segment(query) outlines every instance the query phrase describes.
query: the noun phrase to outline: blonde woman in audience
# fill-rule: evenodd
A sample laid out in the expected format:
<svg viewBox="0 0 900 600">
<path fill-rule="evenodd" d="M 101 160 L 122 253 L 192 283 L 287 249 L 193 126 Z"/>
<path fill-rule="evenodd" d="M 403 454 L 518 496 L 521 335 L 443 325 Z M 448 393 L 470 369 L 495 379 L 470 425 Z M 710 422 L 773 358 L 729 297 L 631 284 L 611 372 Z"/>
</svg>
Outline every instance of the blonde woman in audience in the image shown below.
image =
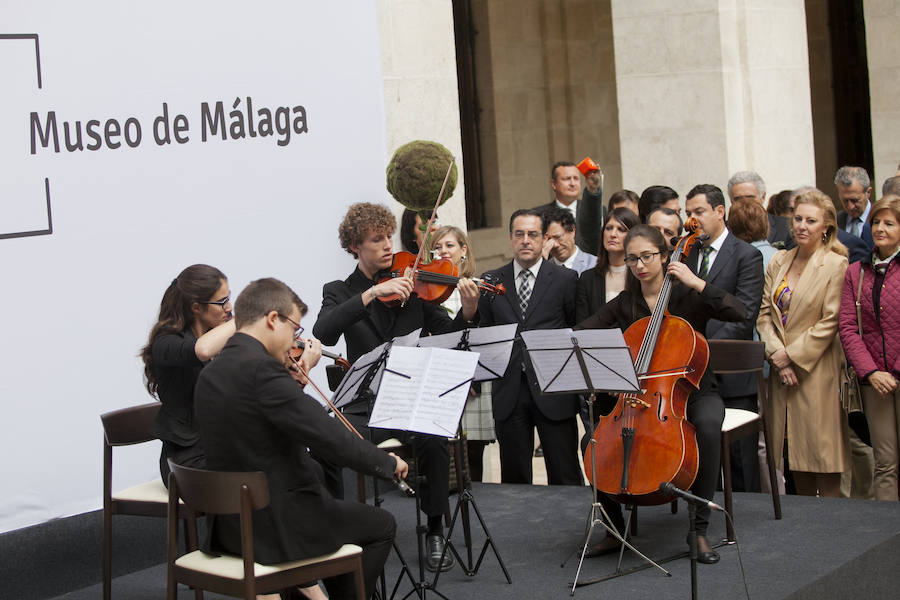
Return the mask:
<svg viewBox="0 0 900 600">
<path fill-rule="evenodd" d="M 491 382 L 482 382 L 473 386 L 462 418 L 462 426 L 467 438 L 466 448 L 469 459 L 471 480 L 476 481 L 483 481 L 483 456 L 485 447 L 496 439 L 492 409 Z M 444 226 L 434 232 L 432 248 L 436 257 L 450 259 L 459 269 L 459 276 L 472 278 L 476 271 L 475 262 L 467 236 L 461 229 L 453 226 Z M 458 290 L 454 290 L 450 297 L 441 305 L 449 312 L 451 319 L 455 317 L 461 306 Z"/>
<path fill-rule="evenodd" d="M 898 432 L 900 428 L 900 391 L 897 386 L 900 375 L 900 263 L 897 258 L 900 250 L 900 196 L 888 195 L 875 203 L 870 212 L 870 221 L 875 247 L 870 259 L 857 262 L 850 266 L 845 274 L 840 312 L 840 336 L 846 356 L 859 378 L 863 404 L 869 427 L 874 455 L 874 493 L 877 500 L 898 501 Z M 858 316 L 862 326 L 862 337 L 859 333 Z"/>
<path fill-rule="evenodd" d="M 769 403 L 766 407 L 772 450 L 782 468 L 782 451 L 786 443 L 788 463 L 798 494 L 839 497 L 841 474 L 849 464 L 848 431 L 846 418 L 840 405 L 838 381 L 843 354 L 837 334 L 844 274 L 848 265 L 846 248 L 837 240 L 835 208 L 830 198 L 819 190 L 811 189 L 797 196 L 791 222 L 792 234 L 798 246 L 790 250 L 778 252 L 769 262 L 757 328 L 771 366 Z"/>
</svg>

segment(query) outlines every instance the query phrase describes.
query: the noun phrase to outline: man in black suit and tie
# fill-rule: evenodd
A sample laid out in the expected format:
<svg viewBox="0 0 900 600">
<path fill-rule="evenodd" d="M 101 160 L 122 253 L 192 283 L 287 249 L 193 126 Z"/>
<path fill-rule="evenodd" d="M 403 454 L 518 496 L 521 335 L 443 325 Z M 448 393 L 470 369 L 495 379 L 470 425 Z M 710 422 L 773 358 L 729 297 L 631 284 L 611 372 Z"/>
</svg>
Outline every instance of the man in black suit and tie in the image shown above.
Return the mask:
<svg viewBox="0 0 900 600">
<path fill-rule="evenodd" d="M 344 543 L 361 545 L 366 595 L 370 597 L 389 552 L 396 528 L 392 514 L 365 504 L 334 499 L 320 481 L 310 450 L 337 464 L 386 479 L 406 476 L 406 462 L 353 435 L 334 419 L 329 418 L 318 401 L 305 394 L 285 366 L 286 354 L 303 328 L 298 324 L 308 308 L 289 287 L 276 279 L 263 279 L 250 283 L 235 302 L 237 332 L 199 376 L 194 397 L 196 415 L 209 469 L 231 471 L 263 471 L 268 477 L 270 505 L 254 514 L 254 558 L 263 565 L 303 559 L 337 551 Z M 212 550 L 240 554 L 241 523 L 238 515 L 212 517 L 206 546 Z M 324 579 L 330 598 L 354 599 L 352 575 Z M 310 338 L 302 362 L 307 369 L 315 365 L 321 354 L 321 344 Z"/>
<path fill-rule="evenodd" d="M 606 214 L 606 208 L 602 202 L 601 177 L 599 171 L 591 172 L 586 179 L 587 184 L 582 195 L 581 174 L 576 165 L 568 161 L 559 161 L 552 166 L 550 182 L 555 198 L 552 202 L 536 207 L 535 210 L 542 213 L 548 208 L 555 207 L 569 210 L 576 221 L 576 244 L 584 253 L 597 255 L 599 241 L 599 230 Z"/>
<path fill-rule="evenodd" d="M 765 208 L 766 186 L 762 178 L 756 173 L 752 171 L 740 171 L 732 175 L 727 184 L 727 192 L 732 202 L 739 201 L 756 201 Z M 773 244 L 779 244 L 783 247 L 791 247 L 793 243 L 790 232 L 790 224 L 787 218 L 766 212 L 769 222 L 769 230 L 768 243 Z"/>
<path fill-rule="evenodd" d="M 344 335 L 348 357 L 351 362 L 383 343 L 421 328 L 423 335 L 445 333 L 475 325 L 479 292 L 472 279 L 461 279 L 458 284 L 462 307 L 454 321 L 440 305 L 427 303 L 412 295 L 413 283 L 409 277 L 396 277 L 379 283 L 379 274 L 390 270 L 393 259 L 392 237 L 397 224 L 391 212 L 382 204 L 358 203 L 351 206 L 339 227 L 340 245 L 358 260 L 357 269 L 346 279 L 326 283 L 323 289 L 323 303 L 312 332 L 326 345 L 332 346 Z M 427 567 L 433 571 L 437 569 L 444 543 L 442 517 L 449 508 L 449 451 L 446 438 L 422 434 L 410 435 L 400 432 L 378 429 L 376 433 L 376 442 L 395 436 L 412 444 L 418 458 L 419 473 L 426 477 L 419 487 L 423 511 L 428 519 L 427 552 Z M 366 402 L 356 402 L 344 408 L 343 413 L 366 435 L 366 415 L 369 409 Z M 396 294 L 406 301 L 403 306 L 389 307 L 377 298 Z M 454 565 L 451 553 L 447 552 L 440 570 L 448 570 Z"/>
<path fill-rule="evenodd" d="M 834 181 L 837 188 L 839 198 L 844 209 L 837 213 L 837 223 L 839 228 L 862 240 L 866 245 L 869 252 L 875 247 L 868 219 L 871 206 L 870 197 L 872 190 L 870 179 L 868 173 L 863 167 L 843 166 L 836 173 Z"/>
<path fill-rule="evenodd" d="M 701 233 L 710 236 L 701 248 L 695 247 L 686 262 L 698 276 L 738 298 L 747 309 L 747 319 L 741 322 L 708 321 L 706 333 L 707 339 L 751 339 L 760 307 L 764 284 L 763 260 L 760 251 L 728 232 L 725 220 L 725 200 L 721 190 L 716 185 L 702 184 L 694 187 L 687 195 L 686 216 L 695 218 L 700 223 Z M 741 491 L 759 491 L 759 472 L 756 439 L 748 438 L 737 442 L 732 447 L 733 490 Z M 755 378 L 752 374 L 742 375 L 716 376 L 718 389 L 726 408 L 738 408 L 758 412 L 757 393 Z M 740 184 L 735 184 L 734 189 L 740 189 Z"/>
<path fill-rule="evenodd" d="M 549 485 L 581 485 L 583 480 L 577 457 L 577 432 L 576 415 L 579 409 L 578 395 L 541 395 L 520 339 L 514 345 L 509 365 L 503 378 L 493 382 L 493 409 L 496 433 L 500 448 L 502 483 L 532 483 L 532 455 L 535 426 L 542 442 Z M 542 259 L 543 236 L 545 232 L 540 211 L 522 209 L 513 213 L 510 222 L 510 236 L 514 257 L 510 263 L 484 275 L 496 278 L 506 286 L 506 296 L 481 298 L 478 310 L 482 326 L 518 323 L 517 331 L 571 327 L 575 322 L 575 295 L 577 272 Z"/>
</svg>

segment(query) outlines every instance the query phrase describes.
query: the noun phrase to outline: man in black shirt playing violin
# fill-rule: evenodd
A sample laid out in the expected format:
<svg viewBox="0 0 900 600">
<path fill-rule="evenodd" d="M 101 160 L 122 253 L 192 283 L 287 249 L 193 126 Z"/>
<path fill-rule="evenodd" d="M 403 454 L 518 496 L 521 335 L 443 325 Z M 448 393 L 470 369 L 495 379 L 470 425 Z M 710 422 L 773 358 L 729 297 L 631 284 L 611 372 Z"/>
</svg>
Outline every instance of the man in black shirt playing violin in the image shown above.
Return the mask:
<svg viewBox="0 0 900 600">
<path fill-rule="evenodd" d="M 350 207 L 339 227 L 339 236 L 342 247 L 357 259 L 357 267 L 347 279 L 330 282 L 323 287 L 323 302 L 313 332 L 325 345 L 334 345 L 344 335 L 348 358 L 351 362 L 384 342 L 421 328 L 421 335 L 445 333 L 476 325 L 479 294 L 476 285 L 469 279 L 460 279 L 458 283 L 462 307 L 453 321 L 440 305 L 426 303 L 413 294 L 413 280 L 406 276 L 395 277 L 379 282 L 379 274 L 390 270 L 393 259 L 392 237 L 397 224 L 390 210 L 381 204 L 357 203 Z M 376 430 L 374 438 L 378 441 L 392 437 L 401 437 L 413 445 L 419 461 L 419 473 L 426 477 L 419 487 L 423 511 L 428 518 L 427 553 L 427 566 L 431 571 L 451 569 L 453 562 L 450 552 L 445 555 L 443 563 L 439 564 L 444 543 L 441 519 L 449 509 L 449 452 L 446 438 L 419 434 L 410 436 L 384 430 Z M 365 436 L 366 413 L 369 407 L 364 403 L 352 403 L 342 411 Z M 405 301 L 404 305 L 391 307 L 376 299 L 396 294 Z"/>
</svg>

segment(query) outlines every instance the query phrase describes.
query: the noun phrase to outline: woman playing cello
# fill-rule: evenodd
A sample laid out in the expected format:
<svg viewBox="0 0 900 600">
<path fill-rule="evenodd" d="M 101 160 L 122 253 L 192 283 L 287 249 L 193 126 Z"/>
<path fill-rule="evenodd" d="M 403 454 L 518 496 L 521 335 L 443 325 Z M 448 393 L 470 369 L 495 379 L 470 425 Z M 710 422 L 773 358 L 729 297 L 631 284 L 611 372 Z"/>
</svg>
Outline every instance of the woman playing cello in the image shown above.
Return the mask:
<svg viewBox="0 0 900 600">
<path fill-rule="evenodd" d="M 739 321 L 746 318 L 746 309 L 738 299 L 693 274 L 686 264 L 679 262 L 668 262 L 669 250 L 668 244 L 659 231 L 646 225 L 638 225 L 630 230 L 625 239 L 625 262 L 629 268 L 624 291 L 590 317 L 580 323 L 578 328 L 619 328 L 624 330 L 640 319 L 650 316 L 655 307 L 666 275 L 671 275 L 676 280 L 668 304 L 668 312 L 689 322 L 695 331 L 703 333 L 708 320 L 712 318 L 729 321 Z M 712 387 L 713 377 L 707 372 L 702 378 L 698 389 L 690 395 L 687 405 L 687 418 L 695 426 L 699 456 L 699 470 L 692 489 L 694 494 L 710 500 L 713 496 L 719 469 L 721 427 L 724 417 L 724 404 Z M 720 557 L 709 545 L 706 535 L 710 510 L 706 507 L 697 509 L 698 561 L 707 564 L 717 563 Z M 602 494 L 600 500 L 618 530 L 625 529 L 620 504 Z M 601 543 L 590 549 L 589 555 L 594 556 L 618 549 L 618 540 L 608 535 Z M 664 352 L 666 348 L 657 348 L 655 352 Z"/>
</svg>

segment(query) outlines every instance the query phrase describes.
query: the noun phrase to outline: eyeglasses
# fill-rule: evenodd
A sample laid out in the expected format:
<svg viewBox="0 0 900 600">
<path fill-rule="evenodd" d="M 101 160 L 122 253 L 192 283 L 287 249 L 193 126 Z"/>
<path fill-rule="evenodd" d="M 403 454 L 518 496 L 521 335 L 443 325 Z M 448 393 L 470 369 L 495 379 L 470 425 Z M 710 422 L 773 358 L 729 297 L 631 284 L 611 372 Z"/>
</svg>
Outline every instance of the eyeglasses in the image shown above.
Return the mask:
<svg viewBox="0 0 900 600">
<path fill-rule="evenodd" d="M 214 301 L 210 301 L 200 302 L 200 304 L 214 305 L 218 305 L 222 310 L 230 301 L 230 296 L 226 296 L 226 297 L 220 300 Z"/>
<path fill-rule="evenodd" d="M 294 338 L 299 340 L 304 331 L 304 327 L 290 318 L 286 316 L 279 313 L 278 316 L 283 319 L 288 321 L 295 327 L 294 334 Z"/>
<path fill-rule="evenodd" d="M 635 266 L 639 260 L 644 265 L 649 263 L 653 258 L 662 253 L 658 251 L 656 252 L 646 252 L 639 255 L 629 255 L 625 257 L 624 262 L 629 266 Z"/>
<path fill-rule="evenodd" d="M 542 234 L 538 231 L 533 230 L 529 231 L 515 230 L 513 234 L 514 239 L 520 240 L 527 236 L 530 240 L 536 240 L 540 238 Z"/>
</svg>

